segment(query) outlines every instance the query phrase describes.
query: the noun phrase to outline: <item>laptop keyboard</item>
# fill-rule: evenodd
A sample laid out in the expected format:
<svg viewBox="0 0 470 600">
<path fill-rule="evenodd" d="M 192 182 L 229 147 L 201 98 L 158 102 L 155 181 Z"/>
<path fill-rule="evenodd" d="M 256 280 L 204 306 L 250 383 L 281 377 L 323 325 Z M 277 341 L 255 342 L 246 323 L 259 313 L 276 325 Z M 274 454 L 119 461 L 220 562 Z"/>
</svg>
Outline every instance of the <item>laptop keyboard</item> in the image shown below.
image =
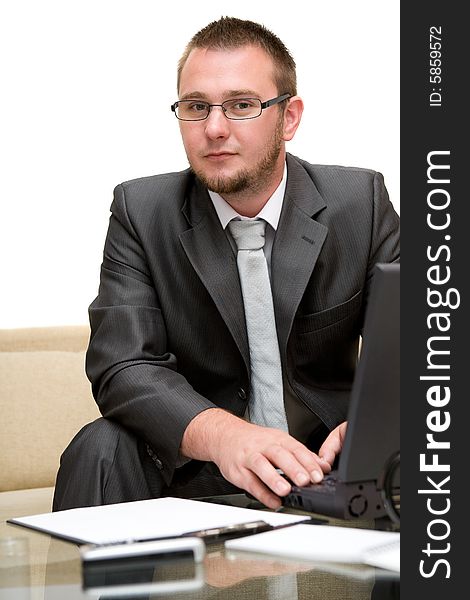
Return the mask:
<svg viewBox="0 0 470 600">
<path fill-rule="evenodd" d="M 312 484 L 308 487 L 314 488 L 316 492 L 325 493 L 335 493 L 336 488 L 337 478 L 335 473 L 330 473 L 325 475 L 322 481 L 316 484 Z"/>
<path fill-rule="evenodd" d="M 336 487 L 334 486 L 336 486 L 337 479 L 336 474 L 330 474 L 332 473 L 325 475 L 322 481 L 323 483 L 323 485 Z"/>
<path fill-rule="evenodd" d="M 333 471 L 325 475 L 322 481 L 318 483 L 312 483 L 302 487 L 302 489 L 313 489 L 317 492 L 328 494 L 335 493 L 336 488 L 338 479 L 337 478 L 337 471 Z M 294 489 L 298 486 L 293 485 Z"/>
</svg>

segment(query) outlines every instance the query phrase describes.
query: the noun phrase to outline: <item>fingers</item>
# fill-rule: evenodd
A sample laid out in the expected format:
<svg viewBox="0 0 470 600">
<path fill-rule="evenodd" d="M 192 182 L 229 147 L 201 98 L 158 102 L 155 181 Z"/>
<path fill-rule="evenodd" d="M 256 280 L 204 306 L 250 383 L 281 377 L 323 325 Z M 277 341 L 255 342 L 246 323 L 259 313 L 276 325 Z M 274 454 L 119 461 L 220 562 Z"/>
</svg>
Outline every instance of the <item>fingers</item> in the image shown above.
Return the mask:
<svg viewBox="0 0 470 600">
<path fill-rule="evenodd" d="M 323 477 L 323 471 L 318 457 L 301 444 L 289 436 L 280 443 L 275 443 L 268 446 L 262 451 L 251 454 L 247 463 L 247 468 L 259 477 L 267 486 L 279 496 L 284 496 L 288 494 L 291 488 L 288 482 L 277 472 L 279 468 L 295 485 L 304 486 L 312 482 L 319 482 Z"/>
<path fill-rule="evenodd" d="M 260 450 L 253 450 L 245 457 L 242 464 L 231 463 L 223 475 L 239 487 L 243 488 L 251 495 L 270 508 L 277 509 L 282 506 L 280 498 L 286 496 L 291 490 L 291 484 L 279 473 L 279 469 L 292 481 L 297 485 L 303 486 L 311 482 L 311 478 L 309 474 L 310 464 L 306 468 L 297 460 L 292 452 L 278 444 L 272 444 Z M 320 470 L 317 476 L 320 480 L 323 476 Z M 296 445 L 301 446 L 298 442 L 294 441 Z M 313 460 L 312 465 L 317 464 Z"/>
<path fill-rule="evenodd" d="M 319 483 L 323 478 L 324 473 L 330 472 L 330 465 L 323 459 L 309 450 L 300 443 L 294 450 L 293 453 L 299 462 L 307 469 L 312 483 Z"/>
<path fill-rule="evenodd" d="M 343 444 L 347 426 L 347 422 L 345 421 L 335 428 L 328 436 L 320 448 L 319 452 L 319 456 L 331 466 L 332 466 L 336 457 L 341 451 Z"/>
<path fill-rule="evenodd" d="M 279 509 L 282 505 L 279 495 L 284 496 L 288 494 L 291 488 L 287 481 L 276 473 L 277 476 L 283 485 L 282 494 L 276 495 L 272 490 L 268 488 L 258 476 L 248 469 L 243 469 L 240 474 L 242 483 L 241 487 L 267 507 L 275 510 Z"/>
<path fill-rule="evenodd" d="M 279 508 L 281 504 L 280 498 L 287 495 L 291 490 L 290 481 L 299 487 L 322 481 L 324 473 L 331 471 L 329 458 L 335 455 L 335 449 L 340 447 L 340 432 L 322 447 L 324 452 L 322 459 L 286 432 L 275 429 L 262 427 L 238 419 L 232 423 L 230 428 L 224 427 L 223 443 L 214 443 L 212 459 L 219 467 L 225 478 L 246 491 L 270 508 Z M 289 482 L 277 471 L 281 470 Z"/>
<path fill-rule="evenodd" d="M 247 464 L 248 470 L 252 473 L 268 487 L 266 488 L 271 490 L 278 496 L 285 496 L 290 492 L 291 487 L 284 477 L 281 476 L 271 461 L 273 457 L 269 458 L 269 452 L 262 453 L 260 452 L 255 452 L 249 459 Z M 308 478 L 305 474 L 305 477 L 308 484 Z"/>
<path fill-rule="evenodd" d="M 266 449 L 265 454 L 270 463 L 281 469 L 290 480 L 297 485 L 302 486 L 306 485 L 312 482 L 319 482 L 323 477 L 323 472 L 319 463 L 318 457 L 291 437 L 287 441 L 282 444 L 273 445 Z"/>
</svg>

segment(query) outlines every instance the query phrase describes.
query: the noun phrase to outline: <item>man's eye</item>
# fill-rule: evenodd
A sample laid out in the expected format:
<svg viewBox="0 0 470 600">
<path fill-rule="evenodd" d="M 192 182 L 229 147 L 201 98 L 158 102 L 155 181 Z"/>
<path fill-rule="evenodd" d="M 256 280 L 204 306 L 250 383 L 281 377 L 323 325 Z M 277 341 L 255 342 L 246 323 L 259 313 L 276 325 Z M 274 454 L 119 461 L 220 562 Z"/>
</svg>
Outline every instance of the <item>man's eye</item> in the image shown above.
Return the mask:
<svg viewBox="0 0 470 600">
<path fill-rule="evenodd" d="M 188 109 L 193 111 L 196 112 L 202 112 L 206 110 L 207 110 L 207 104 L 199 102 L 195 102 L 193 103 L 189 103 L 188 105 Z"/>
<path fill-rule="evenodd" d="M 241 110 L 241 111 L 249 109 L 253 107 L 253 103 L 245 100 L 244 100 L 237 102 L 232 105 L 232 108 L 236 110 Z"/>
</svg>

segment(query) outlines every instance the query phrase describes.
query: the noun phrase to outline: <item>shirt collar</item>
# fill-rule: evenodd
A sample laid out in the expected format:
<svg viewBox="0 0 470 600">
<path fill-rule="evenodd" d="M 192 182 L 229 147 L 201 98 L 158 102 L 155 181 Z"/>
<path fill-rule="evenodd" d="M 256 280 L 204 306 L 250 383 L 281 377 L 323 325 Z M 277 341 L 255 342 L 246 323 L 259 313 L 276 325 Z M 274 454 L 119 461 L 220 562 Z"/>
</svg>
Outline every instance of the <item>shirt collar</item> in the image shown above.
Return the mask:
<svg viewBox="0 0 470 600">
<path fill-rule="evenodd" d="M 262 209 L 253 219 L 264 219 L 276 232 L 279 221 L 285 192 L 287 177 L 287 165 L 285 162 L 282 180 L 277 188 Z M 235 218 L 244 219 L 248 219 L 235 211 L 218 193 L 208 190 L 209 195 L 212 201 L 218 217 L 224 230 L 228 223 Z"/>
</svg>

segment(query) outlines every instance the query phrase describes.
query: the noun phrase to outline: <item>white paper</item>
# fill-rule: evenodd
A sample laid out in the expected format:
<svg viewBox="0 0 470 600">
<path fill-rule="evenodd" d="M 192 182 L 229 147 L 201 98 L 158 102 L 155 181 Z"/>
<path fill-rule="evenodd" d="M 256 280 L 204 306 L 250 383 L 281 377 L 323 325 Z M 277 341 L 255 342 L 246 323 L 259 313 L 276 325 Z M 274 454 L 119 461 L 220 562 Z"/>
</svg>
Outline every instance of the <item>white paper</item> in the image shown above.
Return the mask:
<svg viewBox="0 0 470 600">
<path fill-rule="evenodd" d="M 399 540 L 397 541 L 376 547 L 370 548 L 366 550 L 363 556 L 363 560 L 367 564 L 385 569 L 400 572 L 400 545 Z"/>
<path fill-rule="evenodd" d="M 388 532 L 365 529 L 324 525 L 312 525 L 300 524 L 290 527 L 266 532 L 242 538 L 225 541 L 225 547 L 230 550 L 245 551 L 307 560 L 322 561 L 371 564 L 366 562 L 366 552 L 373 548 L 375 549 L 384 545 L 396 542 L 395 551 L 399 556 L 399 546 L 400 534 L 396 532 Z"/>
<path fill-rule="evenodd" d="M 308 517 L 303 516 L 243 508 L 178 498 L 163 498 L 93 507 L 79 508 L 12 519 L 9 522 L 39 530 L 55 536 L 80 543 L 105 544 L 137 540 L 145 540 L 171 536 L 175 537 L 192 531 L 248 522 L 262 519 L 272 525 L 278 525 L 303 521 Z"/>
</svg>

